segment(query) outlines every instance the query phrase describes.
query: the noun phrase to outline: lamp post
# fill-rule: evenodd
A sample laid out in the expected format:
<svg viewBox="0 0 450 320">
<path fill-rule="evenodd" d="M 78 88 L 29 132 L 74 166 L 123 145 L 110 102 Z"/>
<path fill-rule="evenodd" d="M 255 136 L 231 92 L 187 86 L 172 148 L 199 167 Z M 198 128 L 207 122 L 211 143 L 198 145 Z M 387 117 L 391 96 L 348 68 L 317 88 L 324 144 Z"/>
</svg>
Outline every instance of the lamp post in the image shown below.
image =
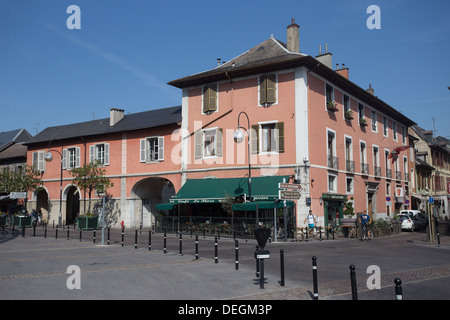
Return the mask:
<svg viewBox="0 0 450 320">
<path fill-rule="evenodd" d="M 60 190 L 59 211 L 58 222 L 58 226 L 62 225 L 62 192 L 63 172 L 63 158 L 62 153 L 57 150 L 51 150 L 49 149 L 45 157 L 45 161 L 47 162 L 51 162 L 53 159 L 53 157 L 51 151 L 55 151 L 56 152 L 60 155 L 61 159 L 60 184 Z"/>
<path fill-rule="evenodd" d="M 244 129 L 246 131 L 248 140 L 248 154 L 249 170 L 248 185 L 249 195 L 249 199 L 250 203 L 252 201 L 251 196 L 251 155 L 249 129 L 250 131 L 250 123 L 248 115 L 243 111 L 241 111 L 238 116 L 238 127 L 235 131 L 233 137 L 235 142 L 238 143 L 242 142 L 244 139 L 244 134 L 242 130 L 240 129 Z M 241 114 L 243 114 L 247 117 L 248 125 L 246 130 L 246 128 L 239 125 L 239 121 Z"/>
</svg>

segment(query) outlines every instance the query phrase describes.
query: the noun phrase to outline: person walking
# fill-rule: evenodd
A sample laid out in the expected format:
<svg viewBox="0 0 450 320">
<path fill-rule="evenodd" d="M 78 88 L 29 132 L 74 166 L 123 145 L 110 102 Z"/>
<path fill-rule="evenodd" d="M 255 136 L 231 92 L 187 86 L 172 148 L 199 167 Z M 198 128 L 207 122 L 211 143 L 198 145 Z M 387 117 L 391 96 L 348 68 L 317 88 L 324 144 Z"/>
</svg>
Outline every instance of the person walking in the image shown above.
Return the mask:
<svg viewBox="0 0 450 320">
<path fill-rule="evenodd" d="M 316 220 L 313 214 L 312 215 L 312 210 L 309 210 L 309 213 L 305 219 L 304 223 L 306 224 L 307 221 L 307 223 L 309 236 L 311 236 L 311 231 L 314 232 L 315 224 L 316 224 Z"/>
</svg>

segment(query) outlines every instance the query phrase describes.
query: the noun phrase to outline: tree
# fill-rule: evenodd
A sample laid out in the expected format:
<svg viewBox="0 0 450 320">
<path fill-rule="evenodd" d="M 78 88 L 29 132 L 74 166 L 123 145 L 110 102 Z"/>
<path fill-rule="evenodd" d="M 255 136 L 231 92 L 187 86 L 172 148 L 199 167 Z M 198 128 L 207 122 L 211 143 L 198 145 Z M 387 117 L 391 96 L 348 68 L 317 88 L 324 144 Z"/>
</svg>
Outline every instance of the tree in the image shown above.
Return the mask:
<svg viewBox="0 0 450 320">
<path fill-rule="evenodd" d="M 114 185 L 109 178 L 105 177 L 105 171 L 102 167 L 102 165 L 99 161 L 95 161 L 86 164 L 81 167 L 72 169 L 70 172 L 74 178 L 74 180 L 72 184 L 78 186 L 82 190 L 87 192 L 89 197 L 89 212 L 91 209 L 91 201 L 92 191 L 96 190 L 99 193 L 106 193 L 107 189 L 114 186 Z"/>
</svg>

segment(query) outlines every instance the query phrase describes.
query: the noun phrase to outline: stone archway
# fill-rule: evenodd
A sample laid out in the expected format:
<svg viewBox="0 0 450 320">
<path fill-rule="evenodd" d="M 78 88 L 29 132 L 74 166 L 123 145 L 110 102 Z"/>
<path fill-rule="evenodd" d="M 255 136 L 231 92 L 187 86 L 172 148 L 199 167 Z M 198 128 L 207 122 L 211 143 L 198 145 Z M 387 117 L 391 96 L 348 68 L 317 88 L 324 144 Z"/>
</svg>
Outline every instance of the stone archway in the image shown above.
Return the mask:
<svg viewBox="0 0 450 320">
<path fill-rule="evenodd" d="M 36 212 L 40 212 L 41 216 L 41 221 L 49 221 L 49 213 L 50 209 L 49 196 L 47 190 L 43 188 L 39 188 L 41 189 L 36 190 L 34 195 L 36 200 Z"/>
<path fill-rule="evenodd" d="M 134 185 L 131 192 L 131 197 L 134 201 L 134 207 L 133 205 L 134 214 L 131 218 L 136 228 L 142 224 L 143 227 L 149 227 L 155 224 L 156 216 L 156 205 L 160 203 L 167 202 L 169 198 L 175 194 L 175 190 L 171 181 L 160 177 L 154 177 L 141 180 Z"/>
<path fill-rule="evenodd" d="M 67 226 L 74 223 L 76 219 L 80 212 L 80 193 L 78 189 L 74 186 L 71 186 L 65 190 L 66 206 L 65 222 Z"/>
</svg>

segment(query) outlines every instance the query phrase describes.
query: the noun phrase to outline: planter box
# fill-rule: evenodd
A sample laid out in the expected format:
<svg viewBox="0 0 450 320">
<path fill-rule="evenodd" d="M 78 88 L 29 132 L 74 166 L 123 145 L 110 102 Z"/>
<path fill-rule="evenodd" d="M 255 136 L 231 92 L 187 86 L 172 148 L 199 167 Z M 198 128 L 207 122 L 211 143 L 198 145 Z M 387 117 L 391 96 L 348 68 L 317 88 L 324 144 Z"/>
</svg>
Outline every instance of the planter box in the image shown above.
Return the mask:
<svg viewBox="0 0 450 320">
<path fill-rule="evenodd" d="M 13 219 L 13 223 L 15 227 L 22 227 L 24 224 L 25 226 L 26 227 L 32 227 L 32 216 L 14 216 Z"/>
<path fill-rule="evenodd" d="M 77 221 L 77 226 L 78 230 L 93 230 L 98 229 L 98 216 L 95 216 L 91 217 L 79 217 Z"/>
<path fill-rule="evenodd" d="M 0 226 L 5 226 L 7 221 L 7 215 L 1 215 L 0 218 Z"/>
</svg>

